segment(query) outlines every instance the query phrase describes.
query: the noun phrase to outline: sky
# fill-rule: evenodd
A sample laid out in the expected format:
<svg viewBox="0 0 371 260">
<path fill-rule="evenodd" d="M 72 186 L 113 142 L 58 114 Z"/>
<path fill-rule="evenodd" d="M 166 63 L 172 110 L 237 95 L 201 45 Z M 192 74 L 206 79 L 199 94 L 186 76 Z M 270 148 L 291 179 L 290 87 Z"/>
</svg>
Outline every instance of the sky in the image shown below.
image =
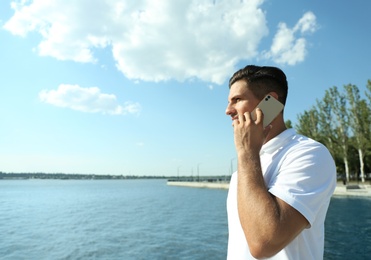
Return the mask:
<svg viewBox="0 0 371 260">
<path fill-rule="evenodd" d="M 229 175 L 236 167 L 236 155 L 233 142 L 233 131 L 230 118 L 225 115 L 228 93 L 228 80 L 234 72 L 248 64 L 278 66 L 286 73 L 289 85 L 289 92 L 284 118 L 296 124 L 298 115 L 315 105 L 317 99 L 322 99 L 326 90 L 334 86 L 341 88 L 348 83 L 357 85 L 362 93 L 371 75 L 371 45 L 370 20 L 371 2 L 358 0 L 316 1 L 292 0 L 193 0 L 126 1 L 122 0 L 23 0 L 13 1 L 1 0 L 0 8 L 0 172 L 28 172 L 166 176 Z"/>
</svg>

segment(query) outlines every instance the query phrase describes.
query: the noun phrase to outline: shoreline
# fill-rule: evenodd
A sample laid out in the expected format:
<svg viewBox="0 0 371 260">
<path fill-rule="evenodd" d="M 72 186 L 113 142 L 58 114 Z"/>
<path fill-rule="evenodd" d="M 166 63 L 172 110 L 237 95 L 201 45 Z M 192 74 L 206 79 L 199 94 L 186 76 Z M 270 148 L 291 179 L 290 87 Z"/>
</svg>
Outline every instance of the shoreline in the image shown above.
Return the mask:
<svg viewBox="0 0 371 260">
<path fill-rule="evenodd" d="M 364 197 L 371 197 L 371 185 L 366 184 L 354 185 L 348 185 L 346 186 L 342 184 L 337 184 L 337 185 L 333 194 L 333 196 L 341 196 Z M 169 181 L 168 180 L 167 185 L 172 186 L 188 187 L 195 188 L 200 188 L 221 189 L 229 189 L 229 183 L 223 182 L 195 182 Z"/>
</svg>

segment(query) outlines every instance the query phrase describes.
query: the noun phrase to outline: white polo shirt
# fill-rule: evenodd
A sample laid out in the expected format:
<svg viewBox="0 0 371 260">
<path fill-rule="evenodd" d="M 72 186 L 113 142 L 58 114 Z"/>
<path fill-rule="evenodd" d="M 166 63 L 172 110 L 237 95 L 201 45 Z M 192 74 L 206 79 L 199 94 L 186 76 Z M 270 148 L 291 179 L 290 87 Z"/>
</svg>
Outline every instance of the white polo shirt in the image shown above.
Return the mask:
<svg viewBox="0 0 371 260">
<path fill-rule="evenodd" d="M 295 129 L 287 129 L 279 135 L 264 144 L 261 150 L 260 155 L 262 170 L 267 189 L 270 193 L 284 201 L 300 212 L 308 221 L 310 226 L 299 234 L 293 241 L 282 250 L 270 259 L 298 259 L 302 260 L 309 259 L 323 259 L 324 241 L 324 223 L 330 200 L 336 185 L 336 169 L 333 158 L 325 146 L 311 139 L 301 135 L 296 134 Z M 249 249 L 240 222 L 237 209 L 237 182 L 238 174 L 236 171 L 232 176 L 227 201 L 228 222 L 229 234 L 227 259 L 231 260 L 246 259 L 254 259 L 249 252 Z"/>
</svg>

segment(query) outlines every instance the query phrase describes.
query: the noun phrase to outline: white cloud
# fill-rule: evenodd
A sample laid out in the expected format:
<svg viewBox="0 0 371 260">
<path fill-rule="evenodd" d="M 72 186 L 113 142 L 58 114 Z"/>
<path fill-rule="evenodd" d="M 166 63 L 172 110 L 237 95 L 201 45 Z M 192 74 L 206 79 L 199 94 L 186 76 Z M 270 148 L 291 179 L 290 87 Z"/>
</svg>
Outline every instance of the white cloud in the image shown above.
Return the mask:
<svg viewBox="0 0 371 260">
<path fill-rule="evenodd" d="M 138 103 L 126 102 L 123 106 L 118 104 L 117 100 L 115 95 L 101 93 L 100 89 L 96 87 L 84 88 L 77 85 L 61 84 L 57 90 L 43 90 L 38 94 L 41 101 L 55 106 L 68 108 L 84 112 L 108 114 L 115 115 L 136 114 L 140 112 L 140 106 Z"/>
<path fill-rule="evenodd" d="M 42 39 L 37 48 L 37 52 L 41 55 L 54 57 L 60 60 L 71 60 L 79 62 L 97 62 L 94 52 L 94 48 L 111 48 L 118 69 L 129 79 L 149 81 L 159 81 L 173 79 L 183 81 L 192 78 L 197 78 L 204 81 L 221 84 L 235 71 L 236 64 L 242 60 L 250 60 L 258 55 L 258 47 L 262 38 L 269 35 L 264 12 L 260 9 L 264 0 L 251 0 L 247 1 L 235 0 L 176 0 L 164 0 L 160 1 L 142 0 L 131 1 L 113 0 L 81 0 L 77 1 L 53 0 L 33 0 L 12 1 L 12 7 L 16 13 L 5 23 L 4 28 L 16 35 L 25 36 L 32 31 L 41 35 Z"/>
<path fill-rule="evenodd" d="M 287 27 L 286 23 L 280 23 L 276 34 L 273 40 L 272 46 L 268 52 L 263 52 L 263 56 L 267 59 L 271 59 L 279 64 L 283 64 L 294 65 L 300 62 L 304 61 L 305 57 L 307 53 L 307 40 L 302 36 L 306 33 L 312 33 L 316 31 L 318 27 L 315 15 L 311 12 L 306 12 L 303 16 L 292 29 Z"/>
<path fill-rule="evenodd" d="M 303 33 L 309 32 L 311 33 L 315 32 L 317 30 L 318 26 L 316 22 L 316 16 L 311 12 L 306 12 L 300 20 L 299 20 L 294 29 L 295 31 L 300 30 L 302 34 Z"/>
<path fill-rule="evenodd" d="M 60 60 L 72 60 L 78 62 L 99 62 L 94 55 L 95 48 L 110 48 L 117 67 L 126 77 L 134 81 L 163 81 L 173 79 L 180 81 L 195 78 L 216 84 L 222 84 L 235 70 L 236 64 L 240 61 L 247 61 L 262 57 L 280 64 L 294 65 L 305 60 L 308 42 L 304 36 L 317 30 L 316 16 L 311 12 L 306 12 L 292 29 L 283 22 L 279 23 L 271 48 L 267 51 L 259 51 L 260 42 L 268 33 L 266 18 L 261 6 L 265 0 L 160 0 L 156 1 L 146 0 L 127 1 L 117 0 L 83 0 L 66 2 L 65 0 L 14 0 L 11 4 L 15 14 L 2 26 L 12 33 L 24 37 L 31 32 L 41 34 L 41 40 L 36 49 L 39 55 L 53 57 Z"/>
<path fill-rule="evenodd" d="M 213 90 L 214 88 L 214 86 L 210 84 L 210 85 L 207 86 L 209 90 Z"/>
</svg>

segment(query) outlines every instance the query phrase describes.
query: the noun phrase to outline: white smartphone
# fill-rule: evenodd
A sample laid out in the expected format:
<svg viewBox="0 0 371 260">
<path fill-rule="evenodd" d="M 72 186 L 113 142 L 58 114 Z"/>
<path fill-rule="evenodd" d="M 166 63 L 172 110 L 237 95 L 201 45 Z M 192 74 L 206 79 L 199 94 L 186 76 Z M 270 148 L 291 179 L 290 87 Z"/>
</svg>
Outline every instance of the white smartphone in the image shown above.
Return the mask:
<svg viewBox="0 0 371 260">
<path fill-rule="evenodd" d="M 257 106 L 257 107 L 261 109 L 264 115 L 263 126 L 264 127 L 268 126 L 278 115 L 283 109 L 284 105 L 272 96 L 268 94 Z M 256 119 L 256 111 L 255 113 L 256 107 L 252 113 L 252 117 L 255 121 Z"/>
</svg>

